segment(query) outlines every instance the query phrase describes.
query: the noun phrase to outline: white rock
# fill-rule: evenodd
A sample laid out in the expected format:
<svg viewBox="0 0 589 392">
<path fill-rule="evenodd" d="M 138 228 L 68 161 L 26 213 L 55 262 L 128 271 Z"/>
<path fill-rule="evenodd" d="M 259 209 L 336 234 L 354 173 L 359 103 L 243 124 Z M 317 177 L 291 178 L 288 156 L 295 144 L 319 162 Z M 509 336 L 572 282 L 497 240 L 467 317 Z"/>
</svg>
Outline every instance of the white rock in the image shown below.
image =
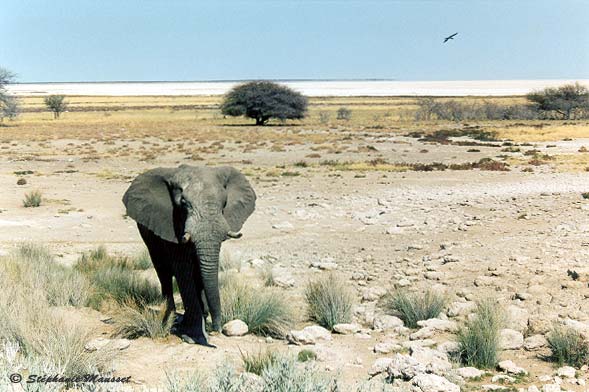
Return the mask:
<svg viewBox="0 0 589 392">
<path fill-rule="evenodd" d="M 326 329 L 320 326 L 313 325 L 315 326 L 308 326 L 300 330 L 291 330 L 287 335 L 287 340 L 291 343 L 299 345 L 314 344 L 319 340 L 324 340 L 328 341 L 332 339 L 331 333 Z"/>
<path fill-rule="evenodd" d="M 515 378 L 504 374 L 500 374 L 492 377 L 491 381 L 494 382 L 498 382 L 502 384 L 510 383 L 514 383 L 516 380 Z"/>
<path fill-rule="evenodd" d="M 402 346 L 395 342 L 380 342 L 382 343 L 377 343 L 373 348 L 374 353 L 386 354 L 390 353 L 394 351 L 398 351 L 402 349 Z"/>
<path fill-rule="evenodd" d="M 411 357 L 415 359 L 425 366 L 427 372 L 431 373 L 440 374 L 444 374 L 452 369 L 452 365 L 449 360 L 446 354 L 437 350 L 425 347 L 413 347 L 411 350 Z"/>
<path fill-rule="evenodd" d="M 498 363 L 498 368 L 510 374 L 520 375 L 521 374 L 527 374 L 526 370 L 520 367 L 516 366 L 516 365 L 513 361 L 509 360 L 505 360 Z"/>
<path fill-rule="evenodd" d="M 434 328 L 424 327 L 413 333 L 409 336 L 410 340 L 420 340 L 432 338 L 436 331 Z"/>
<path fill-rule="evenodd" d="M 534 351 L 544 347 L 548 344 L 547 340 L 543 335 L 537 334 L 538 335 L 534 335 L 527 337 L 524 341 L 524 349 L 528 351 Z"/>
<path fill-rule="evenodd" d="M 546 384 L 542 386 L 542 392 L 559 392 L 561 391 L 561 387 L 557 384 Z"/>
<path fill-rule="evenodd" d="M 416 358 L 403 354 L 395 354 L 388 365 L 387 372 L 391 379 L 398 379 L 409 380 L 419 374 L 425 373 L 427 370 L 425 365 L 419 362 Z"/>
<path fill-rule="evenodd" d="M 399 327 L 403 327 L 404 325 L 403 321 L 399 318 L 394 316 L 388 315 L 379 315 L 374 317 L 373 324 L 373 330 L 387 330 L 394 329 Z"/>
<path fill-rule="evenodd" d="M 413 385 L 419 387 L 422 392 L 460 392 L 460 387 L 457 385 L 452 383 L 445 378 L 434 374 L 420 374 L 415 377 L 412 380 Z"/>
<path fill-rule="evenodd" d="M 458 343 L 453 341 L 448 341 L 438 344 L 437 347 L 436 347 L 438 351 L 446 353 L 448 355 L 457 353 L 460 349 L 460 347 Z"/>
<path fill-rule="evenodd" d="M 557 369 L 557 374 L 558 376 L 567 378 L 571 379 L 575 378 L 576 374 L 576 369 L 570 366 L 564 366 Z"/>
<path fill-rule="evenodd" d="M 108 346 L 109 347 L 118 350 L 123 350 L 127 349 L 130 345 L 130 341 L 127 339 L 117 339 L 97 338 L 88 342 L 85 346 L 85 350 L 92 352 L 96 351 Z"/>
<path fill-rule="evenodd" d="M 320 261 L 316 261 L 311 263 L 311 268 L 316 268 L 322 270 L 333 270 L 337 269 L 338 265 L 334 262 Z"/>
<path fill-rule="evenodd" d="M 503 392 L 508 390 L 507 389 L 506 387 L 502 385 L 490 384 L 484 384 L 479 388 L 484 391 L 499 391 Z"/>
<path fill-rule="evenodd" d="M 362 296 L 362 300 L 365 301 L 375 301 L 379 299 L 384 296 L 387 292 L 386 288 L 375 286 L 377 287 L 370 287 L 364 290 Z"/>
<path fill-rule="evenodd" d="M 500 348 L 506 350 L 515 350 L 520 349 L 523 345 L 524 341 L 523 334 L 518 331 L 510 329 L 503 329 L 500 331 L 499 342 Z"/>
<path fill-rule="evenodd" d="M 369 371 L 369 375 L 373 376 L 382 373 L 386 371 L 389 366 L 389 364 L 394 360 L 391 358 L 378 358 L 373 364 L 370 370 Z"/>
<path fill-rule="evenodd" d="M 275 285 L 279 287 L 286 288 L 294 287 L 295 283 L 295 281 L 293 277 L 287 274 L 278 274 L 274 276 L 273 275 L 273 279 L 274 285 Z"/>
<path fill-rule="evenodd" d="M 357 324 L 347 323 L 339 323 L 341 324 L 336 324 L 333 326 L 333 330 L 337 333 L 347 335 L 353 334 L 361 330 L 361 326 Z"/>
<path fill-rule="evenodd" d="M 456 373 L 460 376 L 465 379 L 470 379 L 482 377 L 485 373 L 485 372 L 473 367 L 464 367 L 456 369 Z"/>
<path fill-rule="evenodd" d="M 465 315 L 471 312 L 476 308 L 476 304 L 473 302 L 461 302 L 457 301 L 450 304 L 447 313 L 448 317 L 456 317 L 460 316 Z"/>
<path fill-rule="evenodd" d="M 516 330 L 520 332 L 524 331 L 528 328 L 529 314 L 527 310 L 514 305 L 509 305 L 506 310 L 508 323 L 508 328 Z"/>
<path fill-rule="evenodd" d="M 444 320 L 437 318 L 433 318 L 431 319 L 418 321 L 417 324 L 422 327 L 430 328 L 440 332 L 456 332 L 458 329 L 458 325 L 456 322 L 448 320 Z"/>
<path fill-rule="evenodd" d="M 227 336 L 242 336 L 248 333 L 249 329 L 246 323 L 241 320 L 237 319 L 228 322 L 222 326 L 222 330 L 223 334 Z"/>
<path fill-rule="evenodd" d="M 288 231 L 292 231 L 294 228 L 294 227 L 291 223 L 287 221 L 283 221 L 283 222 L 276 223 L 272 225 L 272 228 L 278 230 L 288 232 Z"/>
</svg>

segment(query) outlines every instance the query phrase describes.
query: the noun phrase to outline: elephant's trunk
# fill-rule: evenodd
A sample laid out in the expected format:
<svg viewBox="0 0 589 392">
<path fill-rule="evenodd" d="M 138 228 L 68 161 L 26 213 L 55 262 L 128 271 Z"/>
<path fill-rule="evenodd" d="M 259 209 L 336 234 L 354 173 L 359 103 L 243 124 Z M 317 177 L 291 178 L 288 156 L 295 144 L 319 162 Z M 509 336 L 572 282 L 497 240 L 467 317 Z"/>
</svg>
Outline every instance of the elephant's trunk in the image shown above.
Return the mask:
<svg viewBox="0 0 589 392">
<path fill-rule="evenodd" d="M 213 330 L 218 331 L 221 329 L 221 307 L 219 289 L 218 273 L 219 271 L 219 262 L 220 244 L 212 245 L 205 244 L 197 247 L 197 253 L 199 260 L 201 277 L 208 306 L 211 314 Z"/>
</svg>

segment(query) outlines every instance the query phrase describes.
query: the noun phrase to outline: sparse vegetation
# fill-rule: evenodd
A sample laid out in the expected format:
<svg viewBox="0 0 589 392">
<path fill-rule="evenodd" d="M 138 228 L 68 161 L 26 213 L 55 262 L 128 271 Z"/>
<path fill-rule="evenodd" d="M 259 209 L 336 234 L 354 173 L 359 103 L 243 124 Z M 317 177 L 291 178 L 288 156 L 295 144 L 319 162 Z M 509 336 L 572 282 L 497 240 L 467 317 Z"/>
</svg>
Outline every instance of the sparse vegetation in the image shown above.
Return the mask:
<svg viewBox="0 0 589 392">
<path fill-rule="evenodd" d="M 245 371 L 256 374 L 261 376 L 264 370 L 272 366 L 279 360 L 280 356 L 276 351 L 268 350 L 263 351 L 261 350 L 255 353 L 240 352 L 243 365 Z"/>
<path fill-rule="evenodd" d="M 144 336 L 152 338 L 162 338 L 168 336 L 173 322 L 174 317 L 169 317 L 166 323 L 162 323 L 164 312 L 164 304 L 161 303 L 150 306 L 144 303 L 136 303 L 132 301 L 127 301 L 117 308 L 114 314 L 113 320 L 116 327 L 115 332 L 116 335 L 132 339 Z"/>
<path fill-rule="evenodd" d="M 38 207 L 42 204 L 43 197 L 42 196 L 42 192 L 38 190 L 34 190 L 25 194 L 25 197 L 23 201 L 23 205 L 25 208 Z"/>
<path fill-rule="evenodd" d="M 504 323 L 504 314 L 502 309 L 496 301 L 490 299 L 486 299 L 478 302 L 474 318 L 469 319 L 464 327 L 460 329 L 457 335 L 457 341 L 459 346 L 458 357 L 461 363 L 467 366 L 472 366 L 485 369 L 494 367 L 498 361 L 499 345 L 499 332 Z"/>
<path fill-rule="evenodd" d="M 16 97 L 9 95 L 6 91 L 6 85 L 14 82 L 16 75 L 13 73 L 1 67 L 0 68 L 0 123 L 2 123 L 4 118 L 6 117 L 12 120 L 19 114 L 20 108 L 19 103 Z"/>
<path fill-rule="evenodd" d="M 411 293 L 404 290 L 396 290 L 386 296 L 383 300 L 383 306 L 387 312 L 402 319 L 406 326 L 410 328 L 418 328 L 417 322 L 419 321 L 437 317 L 444 308 L 446 304 L 446 300 L 445 296 L 437 292 L 429 289 L 422 293 L 417 292 Z"/>
<path fill-rule="evenodd" d="M 143 277 L 141 277 L 134 272 L 119 266 L 114 266 L 106 268 L 98 269 L 90 275 L 96 289 L 90 299 L 90 305 L 98 310 L 103 302 L 109 300 L 113 300 L 119 304 L 124 304 L 131 301 L 140 306 L 158 304 L 162 299 L 159 285 Z"/>
<path fill-rule="evenodd" d="M 567 365 L 579 368 L 584 365 L 589 361 L 589 344 L 579 332 L 570 327 L 556 325 L 547 336 L 548 344 L 551 351 L 551 355 L 548 359 L 556 363 L 560 366 Z"/>
<path fill-rule="evenodd" d="M 336 118 L 339 120 L 345 120 L 347 121 L 351 119 L 352 115 L 352 111 L 349 109 L 345 107 L 342 107 L 337 110 L 337 114 Z"/>
<path fill-rule="evenodd" d="M 305 297 L 309 310 L 309 317 L 325 328 L 332 329 L 335 324 L 351 322 L 352 316 L 352 306 L 354 302 L 354 297 L 344 279 L 339 278 L 335 273 L 329 274 L 310 281 L 305 288 Z"/>
<path fill-rule="evenodd" d="M 297 360 L 300 362 L 305 362 L 309 361 L 316 360 L 317 356 L 317 354 L 313 351 L 309 349 L 304 349 L 299 352 L 297 356 Z"/>
<path fill-rule="evenodd" d="M 236 276 L 226 276 L 221 287 L 222 321 L 224 323 L 235 319 L 239 319 L 243 321 L 248 325 L 250 332 L 264 336 L 269 336 L 281 338 L 285 336 L 293 321 L 293 315 L 290 304 L 279 290 L 268 288 L 261 289 L 253 287 Z"/>
</svg>

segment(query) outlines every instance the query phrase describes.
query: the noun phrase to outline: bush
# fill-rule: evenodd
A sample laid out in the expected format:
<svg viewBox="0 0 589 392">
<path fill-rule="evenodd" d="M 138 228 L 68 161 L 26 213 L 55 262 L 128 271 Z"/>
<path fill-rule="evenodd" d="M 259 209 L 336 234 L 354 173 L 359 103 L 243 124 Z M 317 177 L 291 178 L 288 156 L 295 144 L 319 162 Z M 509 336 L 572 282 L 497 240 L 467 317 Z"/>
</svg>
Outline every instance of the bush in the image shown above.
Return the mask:
<svg viewBox="0 0 589 392">
<path fill-rule="evenodd" d="M 499 334 L 504 322 L 504 315 L 502 310 L 495 301 L 487 299 L 478 303 L 474 318 L 469 320 L 464 328 L 459 330 L 457 337 L 457 341 L 459 346 L 458 355 L 460 362 L 467 366 L 473 366 L 479 368 L 491 368 L 495 366 L 498 360 L 499 342 Z"/>
<path fill-rule="evenodd" d="M 308 349 L 304 349 L 299 352 L 297 356 L 297 360 L 300 362 L 305 362 L 309 361 L 316 360 L 317 356 L 317 354 L 313 351 Z"/>
<path fill-rule="evenodd" d="M 589 343 L 581 336 L 579 332 L 569 327 L 559 326 L 555 326 L 547 337 L 549 347 L 551 350 L 551 355 L 548 359 L 555 362 L 560 366 L 564 365 L 564 364 L 579 368 L 584 365 L 589 361 Z"/>
<path fill-rule="evenodd" d="M 350 120 L 352 115 L 352 111 L 350 109 L 343 107 L 342 107 L 338 109 L 337 112 L 336 118 L 339 120 L 346 120 L 346 121 Z"/>
<path fill-rule="evenodd" d="M 44 98 L 44 102 L 47 107 L 54 115 L 54 119 L 58 119 L 62 113 L 67 109 L 68 104 L 65 100 L 65 95 L 49 95 Z"/>
<path fill-rule="evenodd" d="M 105 247 L 101 245 L 97 248 L 83 254 L 78 260 L 74 266 L 75 269 L 86 274 L 96 272 L 97 270 L 115 267 L 127 270 L 145 270 L 152 267 L 150 256 L 146 249 L 136 256 L 131 258 L 127 257 L 115 256 L 109 255 Z"/>
<path fill-rule="evenodd" d="M 574 118 L 589 118 L 589 89 L 578 83 L 568 84 L 555 88 L 549 88 L 539 91 L 533 92 L 527 95 L 528 100 L 535 104 L 538 110 L 549 118 L 557 117 L 561 119 L 568 120 Z"/>
<path fill-rule="evenodd" d="M 354 297 L 345 281 L 334 274 L 329 274 L 314 280 L 310 281 L 305 288 L 305 297 L 309 311 L 309 317 L 320 325 L 331 330 L 335 324 L 352 322 L 352 308 Z"/>
<path fill-rule="evenodd" d="M 174 321 L 174 317 L 169 317 L 166 323 L 162 323 L 164 312 L 164 304 L 162 303 L 150 307 L 145 304 L 137 304 L 131 301 L 126 301 L 115 313 L 113 319 L 115 326 L 115 334 L 123 337 L 132 339 L 140 337 L 161 338 L 168 336 L 171 328 Z"/>
<path fill-rule="evenodd" d="M 278 360 L 281 356 L 277 352 L 269 350 L 264 351 L 260 351 L 254 354 L 244 353 L 240 351 L 242 361 L 245 371 L 256 374 L 261 376 L 263 371 L 269 367 L 274 365 Z"/>
<path fill-rule="evenodd" d="M 437 317 L 444 308 L 446 304 L 446 298 L 442 295 L 429 289 L 422 293 L 409 293 L 402 290 L 398 290 L 390 294 L 384 298 L 384 306 L 387 312 L 402 319 L 406 326 L 410 328 L 418 328 L 417 322 L 419 321 Z"/>
<path fill-rule="evenodd" d="M 146 278 L 138 276 L 136 272 L 116 266 L 98 270 L 91 274 L 91 280 L 95 283 L 96 289 L 90 299 L 90 305 L 99 310 L 104 301 L 110 299 L 115 301 L 119 304 L 124 304 L 130 301 L 134 302 L 138 306 L 158 304 L 162 299 L 161 292 L 159 286 Z"/>
<path fill-rule="evenodd" d="M 25 208 L 34 207 L 38 207 L 41 205 L 42 201 L 42 195 L 41 191 L 37 190 L 33 190 L 25 195 L 25 199 L 23 201 L 23 205 Z"/>
<path fill-rule="evenodd" d="M 297 368 L 295 360 L 288 358 L 280 358 L 268 367 L 261 373 L 265 383 L 263 390 L 265 392 L 304 392 L 308 391 L 321 392 L 328 392 L 341 390 L 337 384 L 335 377 L 330 377 L 310 367 L 301 368 Z"/>
<path fill-rule="evenodd" d="M 255 288 L 233 276 L 228 276 L 223 279 L 223 284 L 221 288 L 222 316 L 222 322 L 225 323 L 235 319 L 239 319 L 245 322 L 252 333 L 264 336 L 269 336 L 281 338 L 285 336 L 293 322 L 293 314 L 289 303 L 282 293 L 278 290 L 266 288 L 263 289 Z"/>
<path fill-rule="evenodd" d="M 305 117 L 308 103 L 306 97 L 299 93 L 285 86 L 275 83 L 267 81 L 253 81 L 235 87 L 225 95 L 221 108 L 221 112 L 225 115 L 234 116 L 245 116 L 256 120 L 256 125 L 265 125 L 270 118 L 277 118 L 281 120 L 292 119 L 301 119 Z"/>
</svg>

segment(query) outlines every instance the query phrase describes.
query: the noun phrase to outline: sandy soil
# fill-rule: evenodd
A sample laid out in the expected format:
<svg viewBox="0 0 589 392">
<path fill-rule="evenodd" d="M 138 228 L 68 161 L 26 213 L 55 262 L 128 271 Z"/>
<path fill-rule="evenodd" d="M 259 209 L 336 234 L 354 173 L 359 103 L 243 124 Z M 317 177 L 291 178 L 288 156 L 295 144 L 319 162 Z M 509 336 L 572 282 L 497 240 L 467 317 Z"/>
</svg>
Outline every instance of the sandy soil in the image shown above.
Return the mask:
<svg viewBox="0 0 589 392">
<path fill-rule="evenodd" d="M 364 325 L 365 333 L 353 335 L 333 335 L 333 340 L 311 347 L 322 354 L 321 368 L 340 372 L 346 382 L 365 380 L 375 359 L 393 355 L 373 353 L 375 343 L 409 338 L 370 329 L 370 313 L 376 304 L 365 294 L 378 288 L 388 289 L 399 283 L 414 288 L 437 287 L 447 293 L 452 302 L 466 302 L 492 294 L 506 305 L 524 310 L 513 327 L 527 335 L 547 332 L 551 320 L 570 318 L 589 325 L 589 289 L 586 283 L 572 281 L 567 275 L 567 268 L 587 273 L 586 260 L 589 253 L 589 203 L 580 194 L 589 190 L 589 173 L 557 173 L 548 165 L 537 167 L 533 173 L 522 172 L 517 166 L 508 172 L 468 171 L 423 172 L 335 171 L 328 166 L 294 167 L 290 165 L 304 158 L 309 164 L 328 159 L 366 160 L 381 157 L 393 162 L 469 162 L 499 154 L 497 148 L 477 147 L 481 152 L 466 152 L 470 147 L 427 145 L 410 138 L 379 136 L 378 151 L 331 154 L 322 153 L 322 158 L 308 158 L 312 145 L 289 146 L 285 152 L 254 151 L 247 153 L 232 151 L 229 144 L 222 153 L 203 155 L 207 164 L 231 164 L 247 172 L 258 195 L 257 209 L 243 229 L 244 238 L 224 244 L 230 253 L 242 255 L 242 274 L 256 274 L 249 260 L 262 258 L 284 268 L 296 280 L 293 288 L 284 289 L 299 300 L 306 280 L 324 272 L 309 266 L 312 262 L 329 260 L 337 263 L 337 269 L 353 286 L 358 298 L 357 321 Z M 112 252 L 132 253 L 143 246 L 133 221 L 125 218 L 121 197 L 133 176 L 149 168 L 187 163 L 200 164 L 171 153 L 143 163 L 135 155 L 89 161 L 67 154 L 69 141 L 57 141 L 14 146 L 0 156 L 0 253 L 7 253 L 20 241 L 34 240 L 49 245 L 63 263 L 70 264 L 83 252 L 103 243 Z M 297 352 L 301 347 L 248 335 L 244 337 L 211 337 L 217 350 L 188 345 L 173 336 L 162 342 L 142 338 L 133 341 L 120 357 L 117 374 L 128 375 L 142 385 L 155 386 L 163 381 L 166 368 L 212 368 L 223 359 L 239 362 L 239 350 L 254 350 L 265 346 Z M 555 367 L 539 358 L 539 352 L 520 349 L 503 351 L 502 359 L 510 359 L 530 371 L 530 376 L 515 387 L 547 384 L 538 377 L 554 374 Z M 23 194 L 33 189 L 41 189 L 48 202 L 38 208 L 22 208 Z M 539 144 L 533 147 L 544 151 L 547 144 L 557 144 L 550 151 L 576 151 L 580 141 Z M 366 135 L 353 140 L 349 151 L 375 141 L 376 136 Z M 277 172 L 298 171 L 300 176 L 270 176 L 266 173 L 285 163 L 288 167 Z M 93 144 L 99 153 L 133 142 L 120 141 L 115 145 Z M 453 340 L 447 332 L 433 335 L 434 342 Z M 88 313 L 83 316 L 100 326 L 99 313 Z M 583 390 L 581 386 L 563 381 L 568 390 Z M 19 177 L 27 178 L 27 185 L 15 185 Z M 302 315 L 298 327 L 311 324 Z M 22 170 L 32 170 L 33 174 L 15 175 Z M 473 385 L 490 382 L 490 375 Z M 30 152 L 38 153 L 38 158 L 30 158 Z"/>
</svg>

